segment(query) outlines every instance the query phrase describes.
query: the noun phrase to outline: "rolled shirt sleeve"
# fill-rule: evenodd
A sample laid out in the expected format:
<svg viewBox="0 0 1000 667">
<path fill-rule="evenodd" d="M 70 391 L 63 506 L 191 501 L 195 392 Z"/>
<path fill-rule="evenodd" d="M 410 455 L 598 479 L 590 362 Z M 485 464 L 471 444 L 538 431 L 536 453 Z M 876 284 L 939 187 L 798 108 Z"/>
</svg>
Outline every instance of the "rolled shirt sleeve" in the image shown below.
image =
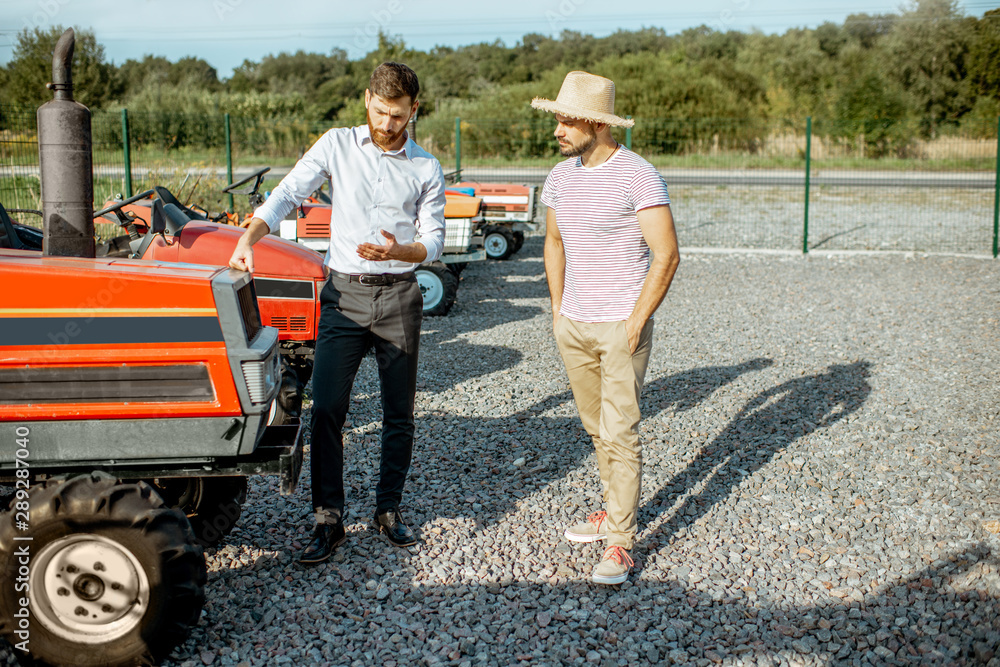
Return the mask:
<svg viewBox="0 0 1000 667">
<path fill-rule="evenodd" d="M 330 151 L 328 134 L 324 136 L 312 146 L 274 189 L 263 204 L 254 211 L 253 216 L 264 220 L 272 233 L 279 228 L 280 221 L 309 196 L 324 182 L 331 179 L 325 164 L 325 157 Z"/>
<path fill-rule="evenodd" d="M 443 252 L 445 233 L 445 227 L 444 210 L 446 202 L 445 187 L 443 173 L 439 165 L 438 170 L 439 177 L 429 183 L 417 203 L 417 212 L 416 221 L 417 235 L 415 240 L 423 245 L 427 252 L 426 263 L 438 260 Z"/>
</svg>

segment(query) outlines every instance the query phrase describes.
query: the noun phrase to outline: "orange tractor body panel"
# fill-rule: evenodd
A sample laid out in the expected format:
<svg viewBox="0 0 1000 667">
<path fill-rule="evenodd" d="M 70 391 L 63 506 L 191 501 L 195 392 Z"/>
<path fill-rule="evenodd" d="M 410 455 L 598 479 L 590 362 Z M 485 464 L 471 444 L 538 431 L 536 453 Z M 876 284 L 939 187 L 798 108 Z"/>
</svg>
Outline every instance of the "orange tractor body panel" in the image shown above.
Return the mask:
<svg viewBox="0 0 1000 667">
<path fill-rule="evenodd" d="M 121 377 L 121 368 L 187 368 L 189 372 L 205 375 L 205 393 L 196 400 L 175 402 L 145 401 L 141 395 L 112 398 L 83 394 L 74 402 L 47 403 L 26 395 L 23 402 L 0 402 L 0 420 L 63 420 L 89 418 L 199 417 L 241 414 L 240 403 L 232 377 L 209 279 L 218 269 L 153 264 L 120 259 L 50 258 L 32 252 L 0 250 L 0 281 L 8 285 L 31 284 L 32 290 L 7 290 L 0 305 L 0 328 L 6 333 L 0 340 L 0 369 L 44 369 L 93 377 Z M 49 296 L 43 308 L 32 302 L 32 296 L 43 292 Z M 168 278 L 171 290 L 161 288 Z"/>
<path fill-rule="evenodd" d="M 322 256 L 303 245 L 269 234 L 254 245 L 254 275 L 262 323 L 278 329 L 280 341 L 314 342 L 319 315 L 319 296 L 325 277 Z M 189 220 L 177 236 L 160 235 L 155 238 L 143 254 L 142 259 L 166 262 L 176 262 L 225 266 L 245 228 L 210 221 Z M 135 214 L 139 234 L 146 233 L 151 215 L 149 199 L 122 207 Z M 327 221 L 323 226 L 327 237 L 329 226 L 329 207 L 327 207 Z"/>
<path fill-rule="evenodd" d="M 280 341 L 314 341 L 319 317 L 320 302 L 318 296 L 326 279 L 321 256 L 303 245 L 268 234 L 254 245 L 254 277 L 262 323 L 278 329 Z M 169 262 L 180 262 L 218 265 L 221 257 L 228 261 L 244 229 L 212 222 L 190 221 L 184 227 L 179 237 L 156 237 L 142 258 Z"/>
</svg>

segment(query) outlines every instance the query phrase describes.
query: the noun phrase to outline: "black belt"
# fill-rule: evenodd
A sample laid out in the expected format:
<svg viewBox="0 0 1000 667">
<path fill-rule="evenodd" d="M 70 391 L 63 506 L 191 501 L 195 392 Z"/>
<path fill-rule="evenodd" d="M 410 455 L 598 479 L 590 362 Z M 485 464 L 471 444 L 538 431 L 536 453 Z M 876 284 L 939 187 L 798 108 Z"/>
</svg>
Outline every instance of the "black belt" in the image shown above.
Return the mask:
<svg viewBox="0 0 1000 667">
<path fill-rule="evenodd" d="M 398 282 L 412 282 L 416 279 L 414 272 L 398 273 L 372 274 L 346 274 L 334 270 L 330 270 L 329 275 L 336 278 L 369 286 L 382 286 L 391 285 Z"/>
</svg>

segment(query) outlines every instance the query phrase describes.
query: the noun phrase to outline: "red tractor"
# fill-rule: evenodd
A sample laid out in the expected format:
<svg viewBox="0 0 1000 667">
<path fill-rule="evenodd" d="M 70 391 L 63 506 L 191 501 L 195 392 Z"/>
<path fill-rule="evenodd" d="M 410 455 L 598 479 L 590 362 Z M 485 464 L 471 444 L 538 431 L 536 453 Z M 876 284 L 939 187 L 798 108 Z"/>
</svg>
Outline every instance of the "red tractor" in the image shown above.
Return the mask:
<svg viewBox="0 0 1000 667">
<path fill-rule="evenodd" d="M 282 355 L 282 384 L 278 399 L 271 407 L 270 422 L 280 424 L 300 415 L 303 388 L 311 376 L 319 314 L 320 295 L 325 278 L 322 255 L 297 244 L 270 234 L 254 246 L 255 270 L 253 277 L 263 324 L 278 329 Z M 167 262 L 178 262 L 226 266 L 244 229 L 208 220 L 204 213 L 183 205 L 166 188 L 156 187 L 125 200 L 111 203 L 94 216 L 114 217 L 126 233 L 97 247 L 97 255 L 130 257 Z M 258 185 L 266 169 L 225 188 L 229 192 L 256 177 Z"/>
<path fill-rule="evenodd" d="M 73 30 L 60 38 L 54 58 L 54 99 L 38 110 L 44 232 L 15 225 L 0 205 L 0 420 L 5 440 L 0 450 L 0 633 L 20 659 L 58 665 L 129 665 L 161 662 L 199 620 L 205 596 L 206 566 L 203 549 L 216 544 L 234 528 L 247 497 L 247 475 L 279 475 L 281 494 L 293 493 L 303 461 L 300 425 L 266 426 L 280 383 L 279 331 L 263 325 L 251 275 L 224 267 L 95 256 L 90 111 L 72 100 L 69 68 L 73 51 Z M 151 229 L 167 224 L 156 216 Z"/>
</svg>

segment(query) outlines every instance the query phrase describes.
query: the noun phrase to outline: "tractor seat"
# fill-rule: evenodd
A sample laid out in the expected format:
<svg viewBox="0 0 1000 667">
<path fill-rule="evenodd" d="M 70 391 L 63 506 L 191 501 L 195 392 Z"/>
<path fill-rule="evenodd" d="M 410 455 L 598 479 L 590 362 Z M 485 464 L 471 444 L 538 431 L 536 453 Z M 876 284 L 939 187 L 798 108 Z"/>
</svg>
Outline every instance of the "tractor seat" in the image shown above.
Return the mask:
<svg viewBox="0 0 1000 667">
<path fill-rule="evenodd" d="M 195 214 L 185 207 L 176 205 L 172 203 L 164 202 L 162 206 L 164 215 L 164 229 L 175 236 L 191 219 L 204 220 L 204 218 Z"/>
<path fill-rule="evenodd" d="M 159 198 L 164 203 L 165 207 L 171 205 L 175 207 L 186 216 L 185 222 L 192 219 L 201 220 L 207 220 L 207 217 L 185 206 L 168 190 L 164 187 L 160 186 L 154 186 L 154 190 Z M 169 230 L 172 232 L 175 230 Z"/>
</svg>

